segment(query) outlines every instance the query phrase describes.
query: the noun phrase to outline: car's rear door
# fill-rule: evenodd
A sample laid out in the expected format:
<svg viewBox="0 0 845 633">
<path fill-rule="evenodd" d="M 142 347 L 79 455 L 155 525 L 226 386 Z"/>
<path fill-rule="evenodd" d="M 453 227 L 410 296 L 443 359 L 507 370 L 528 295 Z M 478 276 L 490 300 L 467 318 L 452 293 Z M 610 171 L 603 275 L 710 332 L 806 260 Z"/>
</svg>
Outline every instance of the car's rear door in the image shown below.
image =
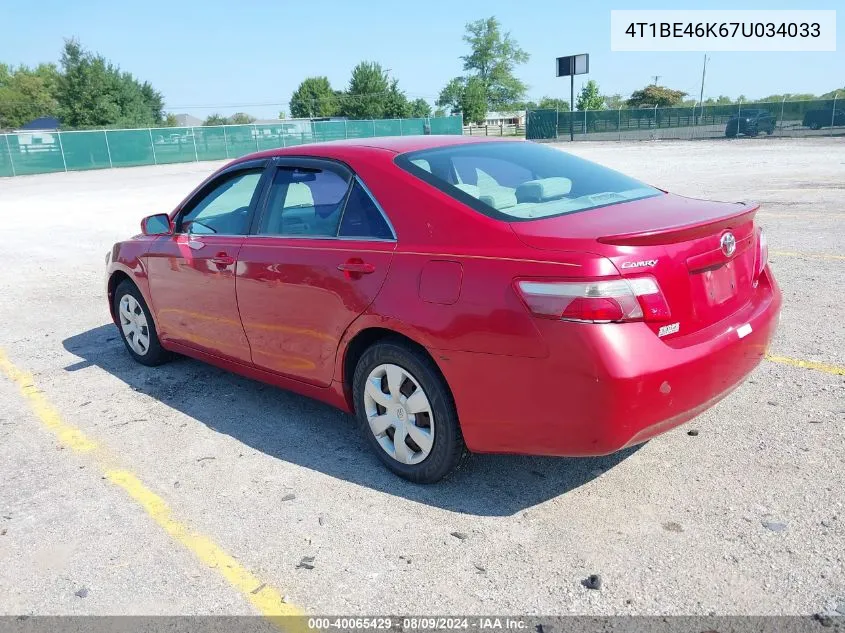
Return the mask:
<svg viewBox="0 0 845 633">
<path fill-rule="evenodd" d="M 339 340 L 351 322 L 372 303 L 384 282 L 396 245 L 395 234 L 388 220 L 363 183 L 345 166 L 333 161 L 309 158 L 281 158 L 276 160 L 275 171 L 263 211 L 254 221 L 252 233 L 247 237 L 240 253 L 237 275 L 237 299 L 242 323 L 250 344 L 253 363 L 258 367 L 324 387 L 331 382 Z"/>
<path fill-rule="evenodd" d="M 148 251 L 146 258 L 152 301 L 160 337 L 220 357 L 247 363 L 251 362 L 250 350 L 239 316 L 235 292 L 235 272 L 238 256 L 251 223 L 264 182 L 268 160 L 258 160 L 237 165 L 212 180 L 185 203 L 176 216 L 174 233 L 156 240 Z"/>
</svg>

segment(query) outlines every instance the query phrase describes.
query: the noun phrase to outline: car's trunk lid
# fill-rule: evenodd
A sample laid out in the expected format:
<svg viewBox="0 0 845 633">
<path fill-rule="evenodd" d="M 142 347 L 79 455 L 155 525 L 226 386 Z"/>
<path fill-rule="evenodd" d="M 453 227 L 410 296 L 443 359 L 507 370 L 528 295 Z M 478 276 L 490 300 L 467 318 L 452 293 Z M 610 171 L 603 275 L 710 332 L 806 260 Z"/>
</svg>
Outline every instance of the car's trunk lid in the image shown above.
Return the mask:
<svg viewBox="0 0 845 633">
<path fill-rule="evenodd" d="M 662 194 L 655 197 L 597 208 L 561 216 L 511 224 L 513 230 L 526 245 L 543 250 L 588 250 L 609 258 L 623 277 L 653 275 L 658 282 L 671 311 L 671 319 L 664 323 L 651 323 L 657 333 L 665 325 L 674 326 L 662 330 L 676 336 L 692 333 L 719 321 L 740 309 L 749 300 L 756 271 L 757 237 L 753 220 L 759 206 L 746 203 L 728 203 L 697 200 L 669 194 Z"/>
</svg>

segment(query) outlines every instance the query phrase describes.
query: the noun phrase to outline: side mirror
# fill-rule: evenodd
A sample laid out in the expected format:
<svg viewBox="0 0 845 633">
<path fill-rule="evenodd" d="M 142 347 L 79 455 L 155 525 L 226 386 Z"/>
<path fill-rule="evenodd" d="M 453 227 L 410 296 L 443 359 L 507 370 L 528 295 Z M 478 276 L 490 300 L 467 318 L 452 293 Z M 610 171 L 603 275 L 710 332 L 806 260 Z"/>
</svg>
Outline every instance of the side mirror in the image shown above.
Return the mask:
<svg viewBox="0 0 845 633">
<path fill-rule="evenodd" d="M 170 234 L 172 231 L 169 215 L 165 214 L 156 214 L 144 218 L 141 223 L 142 233 L 147 236 L 166 235 Z"/>
</svg>

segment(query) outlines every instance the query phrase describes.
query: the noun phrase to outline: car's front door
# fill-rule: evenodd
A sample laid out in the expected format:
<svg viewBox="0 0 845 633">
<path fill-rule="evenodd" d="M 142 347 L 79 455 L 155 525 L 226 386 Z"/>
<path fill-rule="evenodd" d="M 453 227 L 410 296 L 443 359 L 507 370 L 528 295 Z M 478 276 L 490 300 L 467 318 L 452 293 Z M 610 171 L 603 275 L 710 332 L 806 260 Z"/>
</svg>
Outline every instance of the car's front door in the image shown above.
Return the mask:
<svg viewBox="0 0 845 633">
<path fill-rule="evenodd" d="M 350 323 L 371 304 L 385 280 L 396 244 L 394 232 L 385 216 L 364 185 L 344 166 L 334 162 L 314 159 L 278 159 L 272 183 L 262 215 L 254 223 L 255 230 L 246 240 L 241 250 L 237 275 L 237 296 L 241 319 L 251 347 L 253 363 L 259 367 L 324 387 L 331 382 L 339 340 Z"/>
<path fill-rule="evenodd" d="M 260 196 L 267 160 L 261 160 L 239 165 L 225 172 L 206 185 L 181 208 L 176 217 L 174 234 L 160 238 L 151 247 L 146 257 L 152 301 L 160 336 L 163 340 L 176 342 L 220 357 L 247 363 L 252 362 L 249 345 L 239 318 L 235 289 L 235 272 L 237 260 Z"/>
</svg>

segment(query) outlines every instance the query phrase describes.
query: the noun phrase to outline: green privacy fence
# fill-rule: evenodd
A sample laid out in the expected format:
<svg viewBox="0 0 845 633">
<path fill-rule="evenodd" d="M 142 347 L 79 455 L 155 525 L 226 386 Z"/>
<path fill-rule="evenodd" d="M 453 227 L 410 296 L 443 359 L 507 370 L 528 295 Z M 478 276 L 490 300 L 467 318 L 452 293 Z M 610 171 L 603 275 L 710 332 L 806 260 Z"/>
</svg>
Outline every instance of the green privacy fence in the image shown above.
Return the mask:
<svg viewBox="0 0 845 633">
<path fill-rule="evenodd" d="M 462 134 L 462 120 L 460 116 L 417 119 L 320 121 L 298 120 L 281 121 L 277 123 L 199 127 L 54 132 L 36 131 L 0 135 L 0 177 L 55 172 L 228 159 L 259 151 L 323 141 L 384 136 L 435 134 Z"/>
<path fill-rule="evenodd" d="M 841 99 L 744 103 L 728 105 L 699 105 L 665 108 L 650 107 L 581 111 L 532 110 L 527 113 L 526 138 L 538 140 L 543 139 L 569 138 L 571 128 L 576 140 L 624 140 L 650 138 L 714 138 L 725 135 L 727 123 L 732 117 L 748 116 L 755 112 L 763 112 L 767 122 L 757 130 L 750 128 L 749 133 L 783 136 L 807 136 L 845 134 L 845 99 Z"/>
</svg>

